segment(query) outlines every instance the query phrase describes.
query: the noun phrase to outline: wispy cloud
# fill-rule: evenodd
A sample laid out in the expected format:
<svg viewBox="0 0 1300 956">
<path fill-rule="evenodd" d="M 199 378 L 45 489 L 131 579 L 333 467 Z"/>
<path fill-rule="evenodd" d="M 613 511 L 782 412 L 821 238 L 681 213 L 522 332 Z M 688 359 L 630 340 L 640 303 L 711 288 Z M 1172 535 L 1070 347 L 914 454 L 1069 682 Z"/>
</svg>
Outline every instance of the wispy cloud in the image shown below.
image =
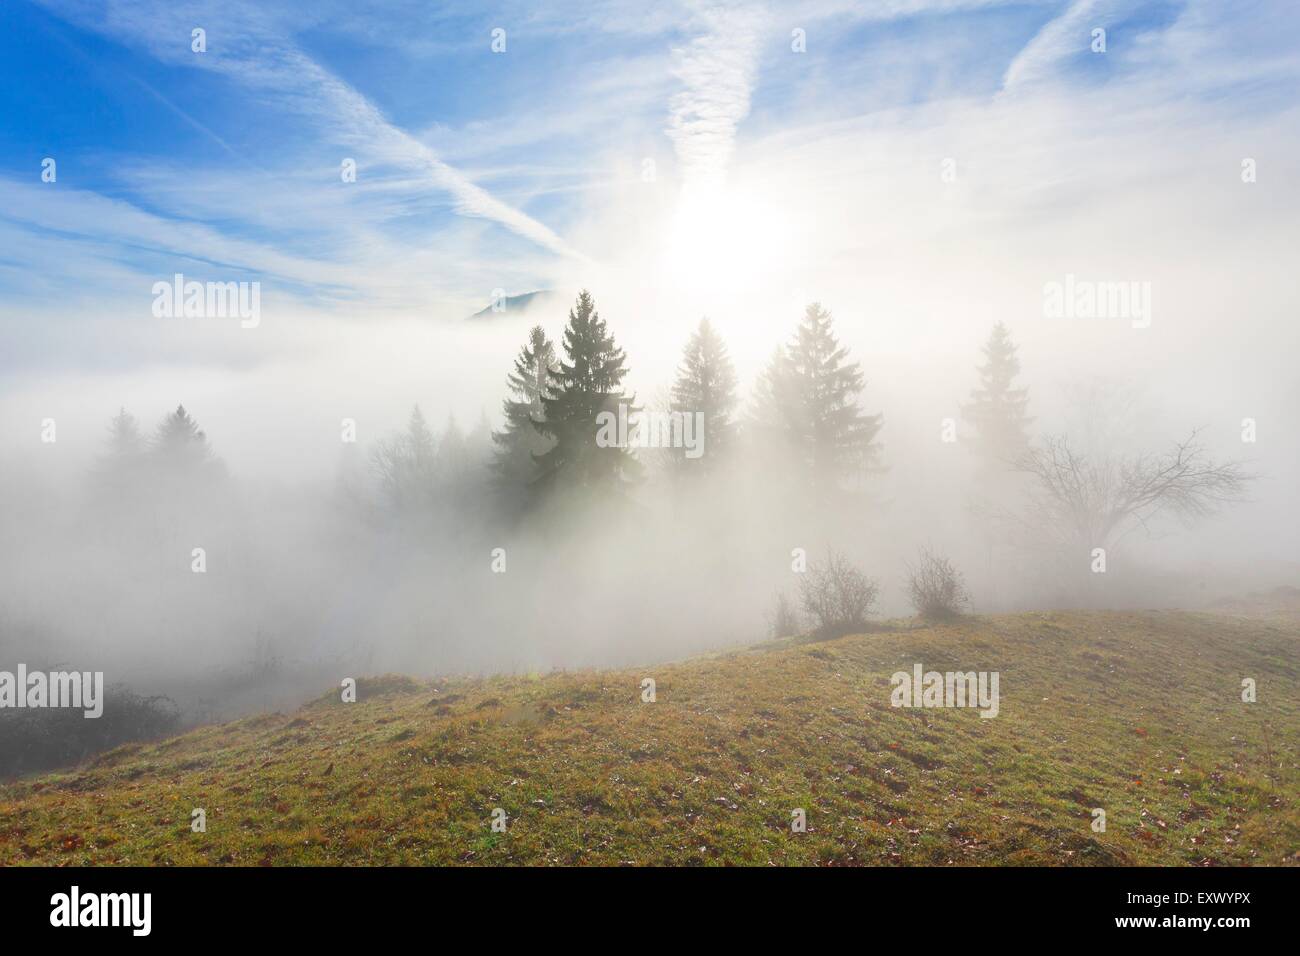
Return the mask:
<svg viewBox="0 0 1300 956">
<path fill-rule="evenodd" d="M 1099 0 L 1074 0 L 1062 14 L 1045 24 L 1008 66 L 1003 78 L 1003 88 L 1009 90 L 1042 77 L 1063 57 L 1086 50 L 1091 27 L 1101 25 L 1098 18 L 1108 12 L 1107 5 Z"/>
<path fill-rule="evenodd" d="M 278 21 L 266 16 L 256 7 L 239 5 L 218 11 L 213 8 L 119 0 L 110 3 L 105 18 L 86 20 L 84 7 L 48 0 L 48 6 L 77 23 L 105 31 L 128 46 L 143 42 L 163 60 L 216 70 L 318 123 L 338 142 L 377 162 L 424 172 L 432 184 L 452 196 L 458 214 L 491 220 L 553 252 L 578 259 L 586 258 L 547 226 L 490 194 L 443 160 L 431 148 L 389 121 L 378 107 L 356 89 L 299 49 Z M 176 37 L 188 35 L 192 23 L 206 22 L 214 46 L 210 56 L 178 55 Z"/>
<path fill-rule="evenodd" d="M 439 158 L 433 149 L 387 121 L 376 107 L 356 90 L 297 50 L 282 50 L 281 54 L 286 69 L 263 72 L 263 79 L 275 77 L 274 89 L 289 89 L 298 97 L 305 87 L 317 91 L 322 99 L 316 115 L 333 123 L 340 139 L 372 154 L 383 162 L 400 167 L 423 169 L 436 185 L 454 197 L 456 211 L 462 214 L 496 221 L 512 231 L 556 253 L 581 259 L 586 258 L 545 225 L 495 197 Z"/>
<path fill-rule="evenodd" d="M 757 74 L 757 58 L 767 14 L 764 8 L 718 5 L 701 8 L 694 19 L 699 33 L 675 52 L 674 74 L 685 87 L 671 98 L 667 131 L 680 162 L 683 185 L 688 188 L 715 183 L 722 177 L 734 151 L 737 128 L 749 111 L 751 93 Z"/>
</svg>

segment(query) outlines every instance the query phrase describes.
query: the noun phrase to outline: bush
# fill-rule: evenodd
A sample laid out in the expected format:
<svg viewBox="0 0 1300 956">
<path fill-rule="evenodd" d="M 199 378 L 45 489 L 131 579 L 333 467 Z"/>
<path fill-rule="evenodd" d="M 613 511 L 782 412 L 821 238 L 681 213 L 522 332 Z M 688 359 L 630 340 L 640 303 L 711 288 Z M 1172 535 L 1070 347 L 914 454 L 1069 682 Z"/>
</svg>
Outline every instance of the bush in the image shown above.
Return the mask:
<svg viewBox="0 0 1300 956">
<path fill-rule="evenodd" d="M 802 622 L 798 609 L 785 592 L 778 592 L 774 608 L 768 617 L 770 637 L 781 638 L 799 634 L 802 629 Z"/>
<path fill-rule="evenodd" d="M 825 564 L 812 564 L 800 580 L 801 602 L 809 618 L 816 623 L 815 633 L 821 637 L 835 637 L 864 630 L 878 595 L 878 586 L 850 564 L 844 557 L 830 550 Z"/>
<path fill-rule="evenodd" d="M 920 617 L 929 620 L 945 620 L 960 616 L 970 603 L 970 596 L 962 575 L 948 559 L 922 548 L 917 566 L 908 565 L 908 588 L 911 602 Z"/>
<path fill-rule="evenodd" d="M 175 733 L 181 725 L 179 712 L 171 700 L 161 696 L 141 696 L 120 685 L 105 688 L 103 714 L 98 718 L 86 719 L 81 708 L 6 709 L 0 712 L 0 779 L 74 764 L 88 757 L 129 742 L 153 740 Z"/>
</svg>

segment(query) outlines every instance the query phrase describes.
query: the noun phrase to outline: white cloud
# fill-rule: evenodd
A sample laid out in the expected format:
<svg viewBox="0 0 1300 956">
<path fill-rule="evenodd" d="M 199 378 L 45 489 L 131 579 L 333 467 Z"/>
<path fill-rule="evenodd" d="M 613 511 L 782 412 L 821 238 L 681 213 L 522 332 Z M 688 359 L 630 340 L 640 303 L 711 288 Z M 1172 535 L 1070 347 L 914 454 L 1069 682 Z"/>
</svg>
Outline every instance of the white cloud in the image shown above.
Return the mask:
<svg viewBox="0 0 1300 956">
<path fill-rule="evenodd" d="M 750 96 L 757 73 L 757 58 L 763 25 L 768 20 L 765 11 L 733 6 L 706 6 L 697 12 L 698 35 L 675 51 L 674 73 L 685 87 L 671 98 L 667 134 L 673 143 L 682 168 L 682 184 L 687 188 L 714 184 L 723 176 L 734 149 L 737 127 L 750 110 Z"/>
<path fill-rule="evenodd" d="M 1063 57 L 1086 50 L 1091 39 L 1091 28 L 1099 26 L 1105 5 L 1098 0 L 1074 0 L 1063 13 L 1045 24 L 1009 65 L 1004 75 L 1003 86 L 1008 90 L 1041 78 Z"/>
</svg>

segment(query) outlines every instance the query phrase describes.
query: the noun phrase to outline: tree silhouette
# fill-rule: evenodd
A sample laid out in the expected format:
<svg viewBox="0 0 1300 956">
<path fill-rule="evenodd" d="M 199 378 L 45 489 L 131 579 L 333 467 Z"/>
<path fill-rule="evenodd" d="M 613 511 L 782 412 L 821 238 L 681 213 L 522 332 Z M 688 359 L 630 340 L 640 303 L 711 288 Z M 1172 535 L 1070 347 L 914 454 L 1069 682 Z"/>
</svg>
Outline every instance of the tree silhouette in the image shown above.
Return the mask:
<svg viewBox="0 0 1300 956">
<path fill-rule="evenodd" d="M 211 461 L 213 457 L 211 448 L 205 433 L 181 404 L 175 411 L 164 417 L 157 429 L 151 447 L 154 456 L 172 468 L 181 470 L 195 468 Z"/>
<path fill-rule="evenodd" d="M 674 459 L 680 464 L 698 469 L 706 473 L 716 471 L 717 465 L 733 449 L 735 425 L 731 416 L 737 403 L 736 376 L 724 343 L 714 330 L 708 319 L 704 317 L 686 346 L 671 393 L 671 410 L 686 415 L 703 415 L 703 454 L 694 460 L 686 458 L 684 449 L 673 449 Z"/>
<path fill-rule="evenodd" d="M 510 396 L 503 401 L 505 424 L 503 431 L 491 433 L 495 449 L 493 468 L 499 488 L 507 495 L 517 496 L 541 471 L 535 459 L 554 446 L 554 440 L 541 434 L 534 424 L 544 418 L 543 399 L 548 393 L 551 376 L 559 369 L 554 347 L 541 326 L 534 326 L 514 363 L 514 371 L 506 378 Z"/>
<path fill-rule="evenodd" d="M 432 499 L 436 477 L 437 449 L 435 439 L 419 406 L 414 405 L 405 431 L 379 441 L 372 453 L 371 461 L 384 497 L 399 510 L 427 507 Z"/>
<path fill-rule="evenodd" d="M 808 474 L 814 487 L 825 489 L 836 487 L 843 478 L 861 475 L 878 466 L 880 448 L 875 440 L 883 424 L 883 416 L 864 414 L 857 399 L 866 383 L 859 363 L 847 361 L 849 350 L 839 345 L 832 329 L 832 316 L 816 302 L 808 306 L 791 343 L 774 354 L 757 385 L 756 418 L 762 432 L 783 438 L 787 449 Z"/>
<path fill-rule="evenodd" d="M 985 361 L 978 369 L 981 384 L 970 392 L 970 401 L 962 406 L 962 416 L 974 427 L 974 435 L 969 441 L 969 446 L 986 465 L 1010 468 L 1026 453 L 1030 445 L 1027 427 L 1034 420 L 1027 415 L 1028 396 L 1027 389 L 1014 387 L 1013 383 L 1020 370 L 1017 350 L 1004 324 L 998 321 L 994 326 L 983 349 Z"/>
<path fill-rule="evenodd" d="M 595 308 L 593 297 L 584 289 L 571 310 L 563 338 L 565 358 L 552 376 L 550 393 L 542 397 L 543 419 L 533 423 L 539 433 L 554 440 L 555 445 L 538 458 L 542 482 L 549 487 L 615 488 L 621 481 L 639 476 L 640 467 L 628 449 L 614 442 L 604 447 L 597 443 L 598 417 L 603 411 L 617 415 L 622 404 L 632 413 L 634 398 L 621 392 L 621 382 L 627 373 L 625 352 L 617 346 Z"/>
</svg>

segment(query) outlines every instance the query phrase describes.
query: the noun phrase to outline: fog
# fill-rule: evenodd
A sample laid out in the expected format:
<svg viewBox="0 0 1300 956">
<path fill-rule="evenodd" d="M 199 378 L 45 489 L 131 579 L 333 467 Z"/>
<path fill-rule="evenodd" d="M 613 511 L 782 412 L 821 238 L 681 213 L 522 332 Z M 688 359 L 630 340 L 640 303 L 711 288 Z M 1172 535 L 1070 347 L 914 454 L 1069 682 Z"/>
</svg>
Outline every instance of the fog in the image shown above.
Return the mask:
<svg viewBox="0 0 1300 956">
<path fill-rule="evenodd" d="M 1228 597 L 1297 582 L 1298 383 L 1294 240 L 1300 165 L 1293 108 L 1270 112 L 1180 100 L 1161 77 L 1097 93 L 1059 88 L 913 106 L 881 104 L 849 119 L 810 109 L 795 129 L 758 114 L 724 181 L 693 182 L 664 145 L 657 179 L 642 181 L 638 155 L 601 152 L 564 233 L 574 253 L 458 259 L 459 243 L 495 241 L 482 218 L 434 234 L 411 258 L 380 261 L 348 290 L 301 291 L 305 278 L 264 266 L 260 325 L 246 329 L 230 318 L 153 318 L 150 285 L 179 271 L 202 282 L 244 276 L 186 254 L 133 270 L 78 245 L 0 307 L 0 659 L 105 672 L 109 682 L 171 695 L 194 721 L 296 703 L 355 677 L 392 671 L 422 675 L 513 673 L 654 663 L 766 639 L 776 593 L 798 594 L 795 548 L 814 562 L 835 548 L 881 585 L 878 617 L 908 616 L 906 565 L 925 546 L 949 556 L 966 577 L 977 614 L 1068 606 L 1201 608 Z M 782 454 L 748 429 L 732 464 L 711 481 L 679 482 L 644 451 L 645 476 L 616 499 L 577 500 L 517 517 L 501 507 L 487 470 L 511 364 L 535 323 L 558 345 L 574 295 L 588 288 L 631 369 L 623 387 L 651 405 L 663 400 L 692 329 L 707 315 L 727 345 L 739 379 L 737 420 L 746 422 L 756 380 L 776 345 L 789 342 L 807 304 L 820 301 L 834 315 L 834 332 L 866 375 L 860 407 L 883 416 L 879 469 L 832 495 L 813 494 L 781 469 Z M 1003 321 L 1017 346 L 1034 439 L 1062 433 L 1100 456 L 1161 454 L 1194 430 L 1213 461 L 1239 461 L 1252 475 L 1245 497 L 1188 523 L 1165 511 L 1111 549 L 1108 571 L 1083 585 L 977 514 L 979 498 L 1015 510 L 1024 478 L 980 479 L 962 416 L 991 327 Z M 199 479 L 161 469 L 105 490 L 97 469 L 119 407 L 135 416 L 145 437 L 180 403 L 197 420 L 220 463 Z M 384 437 L 400 432 L 417 404 L 437 437 L 460 435 L 456 477 L 419 514 L 392 508 L 379 484 L 371 456 Z M 1150 283 L 1149 321 L 1046 316 L 1044 286 L 1068 280 Z M 545 306 L 470 320 L 496 289 L 557 292 Z M 28 183 L 2 182 L 15 218 L 51 216 Z M 5 223 L 5 245 L 22 257 L 22 230 Z M 1258 158 L 1258 182 L 1242 182 L 1242 157 Z M 947 418 L 963 441 L 942 439 Z"/>
<path fill-rule="evenodd" d="M 882 466 L 841 497 L 817 498 L 772 466 L 763 448 L 748 449 L 723 476 L 708 482 L 681 482 L 657 467 L 654 450 L 641 450 L 647 473 L 618 503 L 601 500 L 514 520 L 498 506 L 487 467 L 509 364 L 534 321 L 559 339 L 564 305 L 548 313 L 440 323 L 390 320 L 358 330 L 331 318 L 331 334 L 299 363 L 276 360 L 255 367 L 32 376 L 6 396 L 0 577 L 5 659 L 105 671 L 110 681 L 171 695 L 195 719 L 289 704 L 335 687 L 342 677 L 395 671 L 436 676 L 645 664 L 765 639 L 775 594 L 797 594 L 794 548 L 816 561 L 830 547 L 844 553 L 881 585 L 881 616 L 911 615 L 903 590 L 905 565 L 923 545 L 939 550 L 964 570 L 978 612 L 1074 605 L 1192 607 L 1295 580 L 1295 461 L 1286 459 L 1284 389 L 1271 394 L 1258 382 L 1249 402 L 1222 383 L 1225 363 L 1151 345 L 1159 329 L 1108 328 L 1092 334 L 1122 341 L 1124 361 L 1099 361 L 1043 318 L 1013 325 L 1036 431 L 1081 435 L 1110 451 L 1160 452 L 1195 426 L 1216 458 L 1247 460 L 1256 475 L 1247 500 L 1187 527 L 1165 515 L 1113 552 L 1104 590 L 1082 594 L 1045 577 L 1041 566 L 971 517 L 975 466 L 967 446 L 942 440 L 943 419 L 959 420 L 987 329 L 973 317 L 924 336 L 857 318 L 860 308 L 835 309 L 836 329 L 868 376 L 861 406 L 882 416 Z M 95 471 L 118 406 L 138 416 L 145 434 L 181 401 L 207 433 L 224 473 L 163 492 L 155 475 L 105 493 Z M 416 516 L 387 506 L 370 459 L 377 441 L 401 428 L 417 402 L 439 438 L 450 427 L 464 433 L 466 480 Z M 651 401 L 668 386 L 684 333 L 648 335 L 653 318 L 622 313 L 596 301 L 628 356 L 639 401 Z M 718 315 L 735 355 L 744 399 L 756 375 L 754 356 L 790 335 L 755 343 Z M 1258 442 L 1242 443 L 1241 420 L 1248 412 L 1260 422 Z M 355 443 L 340 437 L 347 417 L 358 423 Z M 44 419 L 55 419 L 57 440 L 41 441 Z M 193 571 L 193 548 L 205 549 L 204 573 Z M 505 551 L 505 573 L 493 568 L 495 548 Z M 1143 360 L 1145 375 L 1123 373 Z"/>
</svg>

